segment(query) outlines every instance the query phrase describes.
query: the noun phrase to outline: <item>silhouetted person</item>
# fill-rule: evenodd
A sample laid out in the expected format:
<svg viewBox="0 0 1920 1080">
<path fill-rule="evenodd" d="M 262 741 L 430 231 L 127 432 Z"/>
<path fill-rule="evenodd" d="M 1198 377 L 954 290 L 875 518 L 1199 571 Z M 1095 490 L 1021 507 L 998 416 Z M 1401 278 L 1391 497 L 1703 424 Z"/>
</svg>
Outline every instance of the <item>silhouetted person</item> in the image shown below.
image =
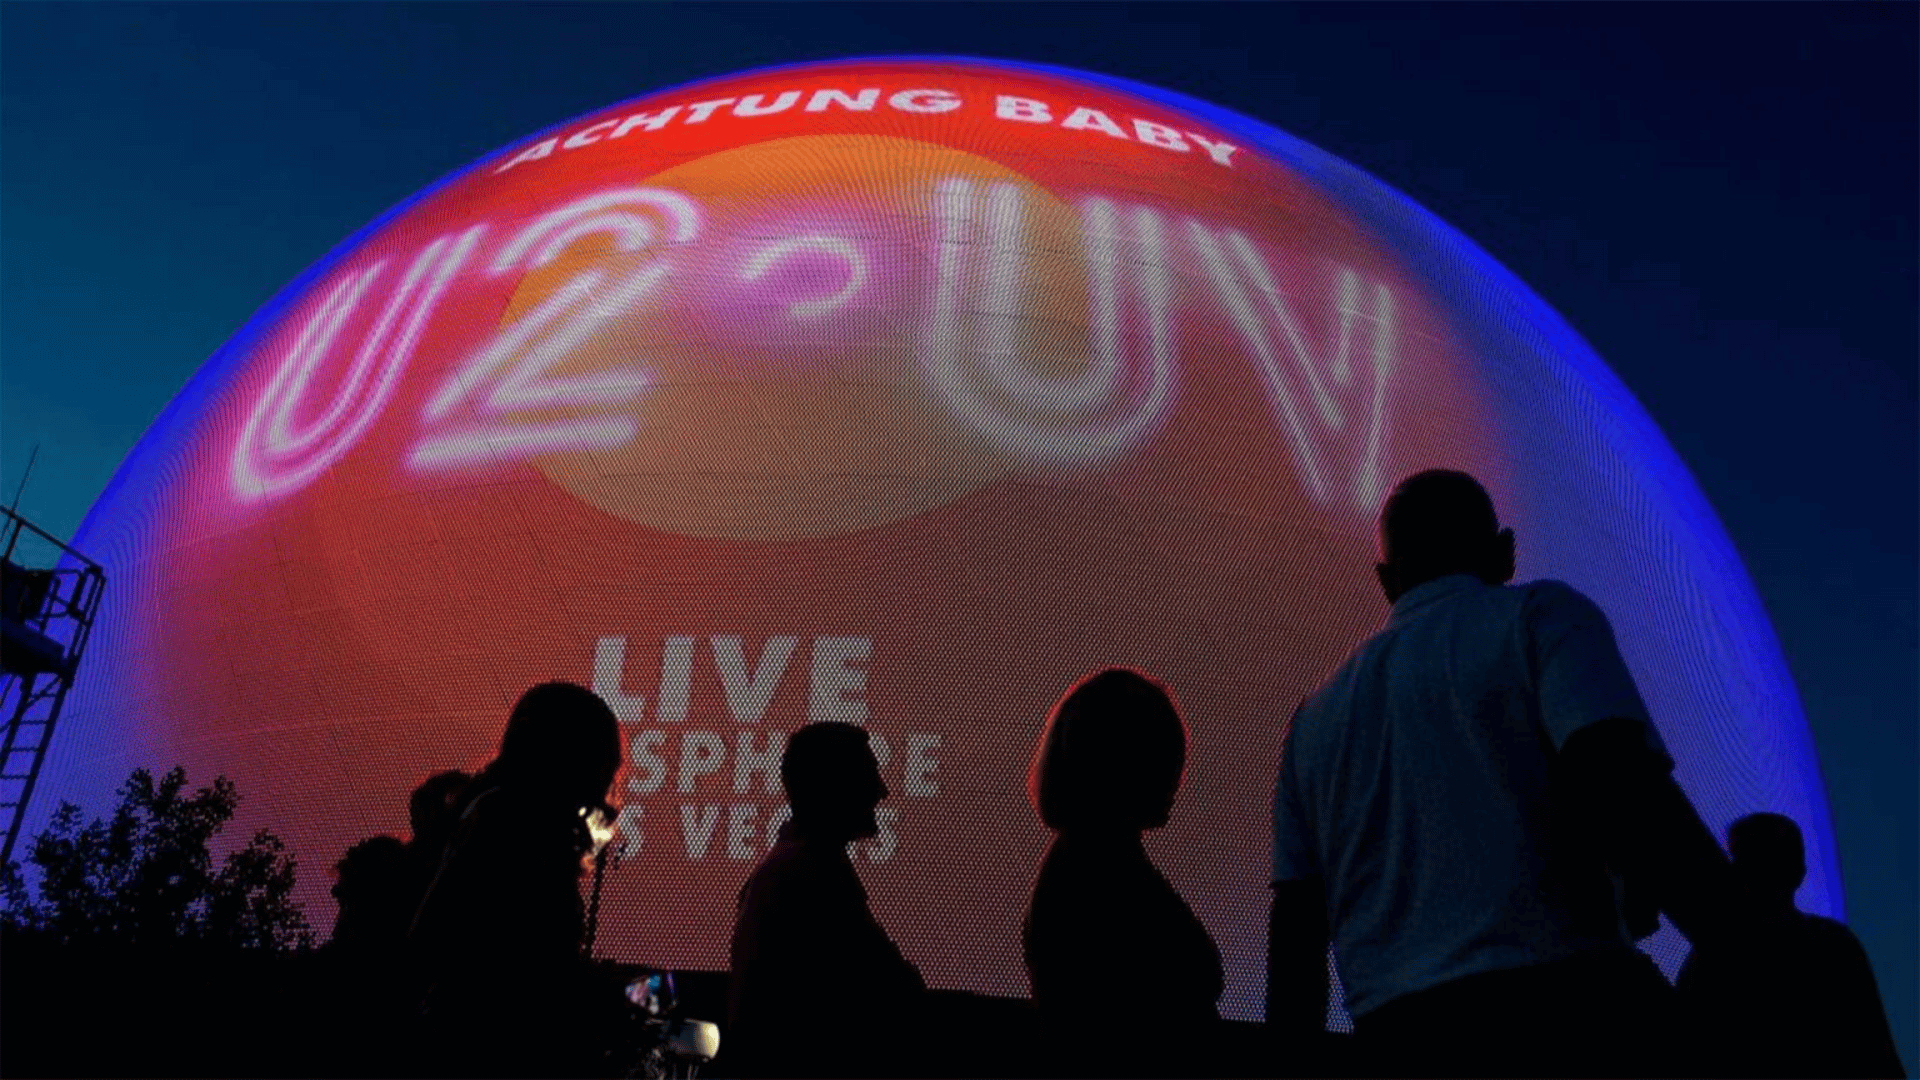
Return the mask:
<svg viewBox="0 0 1920 1080">
<path fill-rule="evenodd" d="M 463 793 L 474 777 L 462 770 L 447 770 L 431 775 L 415 788 L 409 798 L 410 847 L 422 851 L 438 853 L 442 850 L 457 826 Z"/>
<path fill-rule="evenodd" d="M 1669 774 L 1672 766 L 1599 607 L 1569 586 L 1548 580 L 1514 587 L 1514 536 L 1499 526 L 1488 494 L 1466 473 L 1436 470 L 1411 476 L 1395 489 L 1381 513 L 1378 580 L 1392 608 L 1384 624 L 1293 715 L 1274 797 L 1274 905 L 1270 933 L 1268 1018 L 1282 1034 L 1302 1035 L 1322 1027 L 1327 995 L 1326 949 L 1330 939 L 1362 1051 L 1373 1073 L 1427 1075 L 1639 1075 L 1672 1073 L 1672 990 L 1634 943 L 1658 908 L 1694 939 L 1722 929 L 1729 890 L 1725 857 Z M 1630 908 L 1616 902 L 1618 892 L 1645 898 Z"/>
<path fill-rule="evenodd" d="M 793 732 L 784 749 L 779 769 L 793 816 L 780 829 L 774 845 L 741 889 L 730 947 L 729 1013 L 722 1050 L 735 1076 L 843 1076 L 900 1072 L 903 1050 L 920 1018 L 925 983 L 871 914 L 867 894 L 848 857 L 850 842 L 877 836 L 876 806 L 891 793 L 880 776 L 865 730 L 845 723 L 813 723 Z"/>
<path fill-rule="evenodd" d="M 425 886 L 407 843 L 385 834 L 355 843 L 337 864 L 331 893 L 340 908 L 314 987 L 313 1021 L 329 1033 L 323 1045 L 315 1047 L 308 1064 L 318 1073 L 340 1075 L 397 1075 L 408 1070 L 404 1049 L 411 1016 L 419 1000 L 418 973 L 411 960 L 408 932 Z"/>
<path fill-rule="evenodd" d="M 1715 1075 L 1750 1077 L 1895 1077 L 1904 1076 L 1868 958 L 1850 930 L 1840 922 L 1798 911 L 1794 896 L 1807 875 L 1802 831 L 1789 817 L 1763 812 L 1739 819 L 1729 830 L 1728 843 L 1747 921 L 1738 937 L 1695 949 L 1681 970 L 1677 987 L 1713 1051 L 1710 1066 Z"/>
<path fill-rule="evenodd" d="M 407 845 L 393 836 L 381 835 L 358 842 L 348 849 L 335 867 L 335 880 L 330 891 L 340 908 L 329 943 L 332 948 L 360 956 L 394 956 L 403 950 L 421 891 L 412 887 Z"/>
<path fill-rule="evenodd" d="M 340 906 L 330 945 L 364 958 L 382 958 L 398 961 L 405 951 L 409 930 L 425 893 L 439 867 L 445 844 L 457 820 L 457 798 L 471 776 L 455 769 L 431 776 L 413 791 L 408 802 L 412 837 L 407 843 L 383 834 L 352 845 L 335 867 L 335 882 L 330 892 Z"/>
<path fill-rule="evenodd" d="M 426 967 L 429 988 L 423 1009 L 428 1029 L 425 1069 L 473 1075 L 570 1075 L 587 1071 L 592 1054 L 582 1035 L 594 1010 L 606 1005 L 588 975 L 582 952 L 585 916 L 579 885 L 592 844 L 585 817 L 591 810 L 607 811 L 605 800 L 622 758 L 617 722 L 609 707 L 588 689 L 555 681 L 530 688 L 513 709 L 497 756 L 462 789 L 454 831 L 414 922 L 412 936 Z"/>
<path fill-rule="evenodd" d="M 411 892 L 408 920 L 409 924 L 438 872 L 449 841 L 455 833 L 464 804 L 463 795 L 474 778 L 471 774 L 458 770 L 447 770 L 430 775 L 411 792 L 408 805 L 411 836 L 404 849 Z"/>
<path fill-rule="evenodd" d="M 1132 670 L 1114 669 L 1096 673 L 1074 686 L 1051 711 L 1029 774 L 1029 795 L 1041 819 L 1056 834 L 1041 863 L 1024 926 L 1024 956 L 1034 999 L 1043 1019 L 1042 1039 L 1060 1052 L 1051 1070 L 1064 1075 L 1166 1075 L 1212 1071 L 1205 1062 L 1191 1059 L 1192 1048 L 1213 1042 L 1219 1029 L 1217 1001 L 1224 988 L 1221 956 L 1204 926 L 1146 855 L 1142 833 L 1166 824 L 1181 783 L 1187 754 L 1186 728 L 1169 693 L 1160 684 Z"/>
</svg>

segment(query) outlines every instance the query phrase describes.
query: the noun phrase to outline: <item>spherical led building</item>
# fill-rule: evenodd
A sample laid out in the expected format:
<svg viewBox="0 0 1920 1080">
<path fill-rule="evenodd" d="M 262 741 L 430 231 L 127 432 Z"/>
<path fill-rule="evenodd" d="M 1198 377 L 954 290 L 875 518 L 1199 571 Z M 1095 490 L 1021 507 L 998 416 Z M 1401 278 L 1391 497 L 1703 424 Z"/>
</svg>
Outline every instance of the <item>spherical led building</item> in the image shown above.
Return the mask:
<svg viewBox="0 0 1920 1080">
<path fill-rule="evenodd" d="M 244 798 L 241 826 L 275 829 L 302 861 L 302 896 L 322 929 L 333 915 L 324 870 L 357 838 L 405 830 L 407 792 L 431 772 L 486 761 L 520 690 L 554 677 L 593 685 L 620 715 L 629 755 L 618 793 L 626 854 L 605 882 L 599 952 L 668 966 L 722 968 L 736 891 L 785 816 L 776 763 L 785 733 L 812 719 L 865 723 L 894 796 L 856 857 L 880 918 L 935 986 L 1022 995 L 1018 921 L 1046 838 L 1023 787 L 1046 708 L 1077 677 L 1101 665 L 1135 665 L 1170 682 L 1188 715 L 1193 742 L 1184 795 L 1150 850 L 1220 944 L 1230 970 L 1226 1014 L 1260 1011 L 1268 873 L 1267 802 L 1283 726 L 1294 705 L 1386 612 L 1372 575 L 1374 514 L 1397 477 L 1439 464 L 1475 472 L 1519 535 L 1521 576 L 1568 580 L 1604 606 L 1689 791 L 1711 825 L 1756 808 L 1790 813 L 1809 834 L 1808 908 L 1837 915 L 1841 897 L 1821 780 L 1795 690 L 1755 590 L 1704 497 L 1643 410 L 1567 324 L 1472 244 L 1377 180 L 1275 130 L 1189 98 L 1115 79 L 1020 63 L 907 58 L 812 64 L 730 75 L 623 103 L 539 133 L 434 185 L 347 240 L 277 297 L 208 362 L 132 453 L 75 540 L 111 575 L 103 617 L 35 795 L 34 820 L 63 798 L 99 808 L 135 765 L 232 776 Z M 1681 944 L 1663 935 L 1654 950 L 1670 966 Z"/>
</svg>

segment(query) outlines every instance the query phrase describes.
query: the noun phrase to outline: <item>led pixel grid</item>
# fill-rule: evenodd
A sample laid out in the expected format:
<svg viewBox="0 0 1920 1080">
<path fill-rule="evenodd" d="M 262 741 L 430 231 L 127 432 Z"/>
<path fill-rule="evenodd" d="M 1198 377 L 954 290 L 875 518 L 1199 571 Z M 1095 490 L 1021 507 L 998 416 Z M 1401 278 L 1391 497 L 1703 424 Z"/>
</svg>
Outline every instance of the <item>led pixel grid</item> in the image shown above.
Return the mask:
<svg viewBox="0 0 1920 1080">
<path fill-rule="evenodd" d="M 519 691 L 549 677 L 592 684 L 620 714 L 630 752 L 619 795 L 627 857 L 607 877 L 601 951 L 666 966 L 721 967 L 737 888 L 783 818 L 776 766 L 782 734 L 813 718 L 866 723 L 895 796 L 856 858 L 880 916 L 934 985 L 1023 995 L 1017 926 L 1045 840 L 1021 786 L 1046 707 L 1074 678 L 1101 664 L 1136 664 L 1177 688 L 1195 737 L 1186 791 L 1149 849 L 1219 942 L 1229 969 L 1228 1016 L 1258 1015 L 1264 954 L 1268 796 L 1283 722 L 1299 698 L 1385 614 L 1371 575 L 1373 514 L 1395 478 L 1433 464 L 1473 470 L 1519 533 L 1523 576 L 1566 579 L 1606 607 L 1687 787 L 1711 825 L 1756 808 L 1792 814 L 1808 831 L 1808 910 L 1839 915 L 1839 884 L 1817 762 L 1777 641 L 1718 519 L 1642 409 L 1556 314 L 1468 242 L 1376 179 L 1274 130 L 1194 100 L 1101 76 L 995 61 L 901 58 L 804 65 L 729 76 L 640 98 L 561 124 L 442 180 L 342 244 L 272 302 L 205 366 L 131 454 L 75 541 L 109 568 L 106 614 L 44 774 L 30 828 L 62 797 L 98 807 L 136 764 L 232 775 L 245 799 L 237 831 L 273 827 L 301 858 L 304 900 L 323 929 L 333 914 L 323 871 L 357 838 L 404 829 L 406 792 L 432 771 L 484 762 Z M 1664 932 L 1653 949 L 1671 971 L 1682 945 Z"/>
</svg>

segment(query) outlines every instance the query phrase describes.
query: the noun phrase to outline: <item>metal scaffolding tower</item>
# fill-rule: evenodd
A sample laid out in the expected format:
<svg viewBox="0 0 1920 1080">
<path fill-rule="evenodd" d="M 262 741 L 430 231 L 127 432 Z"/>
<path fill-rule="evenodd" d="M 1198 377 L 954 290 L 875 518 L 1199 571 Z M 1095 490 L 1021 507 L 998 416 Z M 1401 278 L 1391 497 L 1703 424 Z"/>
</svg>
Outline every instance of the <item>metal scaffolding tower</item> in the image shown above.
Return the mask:
<svg viewBox="0 0 1920 1080">
<path fill-rule="evenodd" d="M 4 550 L 0 552 L 0 706 L 5 716 L 4 736 L 0 736 L 0 814 L 5 816 L 6 830 L 0 853 L 0 865 L 10 860 L 61 709 L 71 689 L 95 620 L 105 582 L 104 568 L 9 509 L 0 508 L 0 528 L 4 528 Z M 50 567 L 29 567 L 15 561 L 24 533 L 32 533 L 56 551 Z"/>
</svg>

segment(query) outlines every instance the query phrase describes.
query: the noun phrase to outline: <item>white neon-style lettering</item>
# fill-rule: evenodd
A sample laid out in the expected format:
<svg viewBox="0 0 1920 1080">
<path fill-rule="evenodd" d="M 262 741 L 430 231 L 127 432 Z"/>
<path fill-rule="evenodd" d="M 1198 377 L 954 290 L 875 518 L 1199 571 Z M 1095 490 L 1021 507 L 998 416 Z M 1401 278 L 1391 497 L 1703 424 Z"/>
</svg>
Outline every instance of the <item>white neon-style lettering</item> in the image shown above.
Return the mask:
<svg viewBox="0 0 1920 1080">
<path fill-rule="evenodd" d="M 688 105 L 688 114 L 684 124 L 695 124 L 705 122 L 713 113 L 722 107 L 733 103 L 737 99 L 730 97 L 699 102 Z"/>
<path fill-rule="evenodd" d="M 1102 111 L 1086 107 L 1078 107 L 1060 125 L 1063 130 L 1098 130 L 1112 137 L 1125 140 L 1130 139 L 1124 130 Z"/>
<path fill-rule="evenodd" d="M 681 105 L 674 105 L 655 112 L 642 112 L 628 115 L 608 137 L 612 139 L 622 138 L 637 127 L 650 131 L 657 131 L 666 126 L 681 109 Z"/>
<path fill-rule="evenodd" d="M 771 105 L 763 105 L 764 94 L 751 94 L 741 98 L 732 111 L 736 116 L 747 117 L 776 114 L 788 110 L 799 101 L 801 91 L 792 90 L 780 93 Z"/>
<path fill-rule="evenodd" d="M 322 306 L 320 314 L 309 321 L 296 343 L 286 366 L 281 369 L 286 382 L 277 377 L 268 394 L 274 403 L 268 440 L 276 451 L 297 451 L 336 425 L 343 411 L 351 404 L 367 374 L 368 343 L 377 347 L 390 326 L 391 317 L 383 318 L 349 371 L 347 386 L 337 393 L 328 412 L 296 436 L 289 431 L 292 407 L 301 399 L 317 364 L 331 351 L 334 339 L 346 319 L 356 310 L 366 290 L 385 268 L 384 260 L 358 276 L 342 282 Z M 403 301 L 406 285 L 389 302 L 388 313 Z M 313 336 L 324 321 L 316 341 Z M 417 262 L 416 273 L 408 277 L 417 282 Z"/>
<path fill-rule="evenodd" d="M 416 346 L 425 323 L 486 227 L 477 225 L 456 236 L 443 237 L 428 245 L 417 257 L 362 344 L 346 380 L 323 415 L 296 432 L 292 415 L 343 325 L 385 266 L 384 261 L 337 285 L 303 329 L 246 423 L 235 449 L 231 473 L 236 493 L 245 498 L 261 498 L 301 487 L 344 455 L 383 411 Z M 395 335 L 395 322 L 406 316 Z"/>
<path fill-rule="evenodd" d="M 889 98 L 890 107 L 900 111 L 928 114 L 949 112 L 960 107 L 962 103 L 961 99 L 950 91 L 939 89 L 913 89 L 897 92 Z"/>
<path fill-rule="evenodd" d="M 1035 123 L 1051 123 L 1052 118 L 1048 104 L 1043 101 L 1008 95 L 999 95 L 996 99 L 996 118 L 1001 119 Z"/>
<path fill-rule="evenodd" d="M 1297 365 L 1307 383 L 1322 421 L 1335 430 L 1344 428 L 1344 419 L 1334 398 L 1320 378 L 1314 356 L 1289 305 L 1278 289 L 1266 260 L 1256 251 L 1247 236 L 1238 230 L 1227 230 L 1225 238 L 1244 269 L 1267 302 L 1268 309 L 1286 337 Z M 1337 339 L 1336 355 L 1331 367 L 1335 371 L 1349 362 L 1345 352 L 1349 342 L 1352 311 L 1343 311 Z"/>
<path fill-rule="evenodd" d="M 645 696 L 640 694 L 627 694 L 621 689 L 624 676 L 627 638 L 619 636 L 602 636 L 596 642 L 591 689 L 600 696 L 622 724 L 639 724 L 645 720 Z"/>
<path fill-rule="evenodd" d="M 1224 142 L 1215 142 L 1200 134 L 1189 131 L 1186 135 L 1204 149 L 1215 163 L 1222 166 L 1231 167 L 1231 157 L 1240 148 L 1235 145 Z"/>
<path fill-rule="evenodd" d="M 850 96 L 837 89 L 822 89 L 815 92 L 805 107 L 806 112 L 825 112 L 830 104 L 838 104 L 842 107 L 854 111 L 872 111 L 877 103 L 880 91 L 876 86 L 860 90 L 856 96 Z"/>
<path fill-rule="evenodd" d="M 1381 463 L 1381 447 L 1384 428 L 1385 388 L 1393 367 L 1392 349 L 1395 338 L 1395 310 L 1391 292 L 1382 284 L 1376 284 L 1374 292 L 1374 331 L 1373 354 L 1374 378 L 1366 457 L 1356 479 L 1355 490 L 1356 508 L 1370 514 L 1378 510 L 1382 486 Z M 1349 269 L 1348 274 L 1357 281 L 1357 276 Z"/>
<path fill-rule="evenodd" d="M 793 255 L 810 252 L 822 253 L 843 260 L 848 266 L 848 280 L 834 293 L 820 298 L 792 303 L 787 309 L 794 318 L 807 319 L 817 318 L 838 309 L 860 291 L 869 276 L 865 258 L 856 246 L 844 238 L 822 235 L 777 240 L 756 252 L 743 267 L 740 280 L 748 282 L 759 280 L 777 263 Z"/>
<path fill-rule="evenodd" d="M 1270 401 L 1280 411 L 1308 487 L 1317 501 L 1325 501 L 1326 486 L 1313 444 L 1307 434 L 1291 391 L 1279 370 L 1279 362 L 1256 308 L 1233 271 L 1213 232 L 1197 221 L 1189 221 L 1190 236 L 1225 306 L 1259 363 Z"/>
<path fill-rule="evenodd" d="M 1136 118 L 1132 122 L 1136 138 L 1143 143 L 1181 152 L 1191 152 L 1192 148 L 1176 129 L 1145 120 Z"/>
<path fill-rule="evenodd" d="M 1123 214 L 1107 199 L 1087 199 L 1082 208 L 1089 275 L 1089 334 L 1092 358 L 1085 373 L 1057 378 L 1025 368 L 1020 343 L 1026 287 L 1023 196 L 1015 185 L 993 184 L 983 197 L 969 181 L 951 178 L 937 188 L 935 212 L 939 226 L 933 311 L 923 349 L 923 368 L 960 418 L 1006 450 L 1028 460 L 1064 465 L 1109 458 L 1132 446 L 1163 415 L 1172 393 L 1173 353 L 1168 314 L 1171 297 L 1161 216 L 1149 208 L 1133 208 L 1131 238 L 1138 258 L 1129 261 L 1148 339 L 1144 387 L 1135 389 L 1121 330 L 1120 274 Z M 982 249 L 989 252 L 979 285 L 982 302 L 965 306 L 974 313 L 976 345 L 963 332 L 960 294 L 970 279 L 971 255 Z M 991 385 L 983 386 L 962 367 L 970 345 Z"/>
<path fill-rule="evenodd" d="M 581 346 L 601 325 L 627 310 L 637 301 L 652 291 L 665 276 L 666 267 L 653 265 L 613 284 L 601 297 L 590 291 L 585 294 L 589 315 L 567 321 L 523 357 L 498 384 L 487 403 L 496 414 L 518 409 L 583 406 L 625 403 L 645 394 L 652 381 L 644 369 L 624 368 L 566 378 L 552 376 L 549 369 Z"/>
<path fill-rule="evenodd" d="M 626 416 L 598 416 L 549 424 L 491 428 L 458 434 L 432 437 L 419 443 L 409 458 L 414 467 L 442 467 L 466 465 L 487 460 L 509 461 L 549 453 L 574 453 L 617 447 L 630 441 L 639 431 L 638 421 Z"/>
<path fill-rule="evenodd" d="M 734 794 L 747 794 L 751 792 L 756 774 L 760 777 L 760 793 L 768 795 L 780 794 L 780 762 L 786 743 L 785 733 L 769 732 L 763 737 L 761 747 L 756 748 L 753 730 L 740 730 L 736 736 L 734 759 L 735 763 L 733 787 Z"/>
<path fill-rule="evenodd" d="M 1346 417 L 1322 372 L 1323 367 L 1334 383 L 1347 388 L 1354 382 L 1354 320 L 1366 319 L 1374 324 L 1371 359 L 1372 381 L 1366 401 L 1367 419 L 1360 464 L 1354 473 L 1353 494 L 1357 508 L 1372 512 L 1380 493 L 1380 459 L 1385 430 L 1385 388 L 1391 370 L 1395 325 L 1392 295 L 1384 285 L 1373 285 L 1371 316 L 1358 307 L 1363 284 L 1354 269 L 1342 268 L 1336 302 L 1337 320 L 1328 357 L 1315 350 L 1277 284 L 1267 261 L 1244 234 L 1230 229 L 1218 234 L 1198 222 L 1189 222 L 1190 235 L 1223 303 L 1255 357 L 1269 399 L 1280 415 L 1311 494 L 1322 503 L 1330 496 L 1322 450 L 1307 417 L 1312 414 L 1327 431 L 1346 431 Z M 1292 354 L 1296 376 L 1312 407 L 1304 409 L 1277 353 L 1282 346 Z M 1277 342 L 1248 287 L 1259 294 L 1280 338 Z"/>
<path fill-rule="evenodd" d="M 629 761 L 641 770 L 637 775 L 630 774 L 628 781 L 628 790 L 637 794 L 652 794 L 660 790 L 668 772 L 666 765 L 653 751 L 663 746 L 668 732 L 654 729 L 642 731 L 634 735 L 629 744 Z"/>
<path fill-rule="evenodd" d="M 617 250 L 630 253 L 641 250 L 653 240 L 652 227 L 647 219 L 614 211 L 577 221 L 555 230 L 532 256 L 528 265 L 537 267 L 549 264 L 575 242 L 583 237 L 599 233 L 611 233 Z M 495 273 L 505 272 L 496 264 Z"/>
<path fill-rule="evenodd" d="M 688 716 L 695 640 L 692 636 L 673 636 L 666 639 L 662 648 L 661 672 L 657 706 L 657 720 L 671 724 L 685 722 Z"/>
<path fill-rule="evenodd" d="M 610 406 L 628 403 L 647 394 L 652 380 L 647 370 L 631 367 L 570 377 L 555 377 L 549 372 L 605 324 L 633 306 L 663 280 L 668 268 L 656 264 L 617 280 L 602 291 L 603 275 L 593 271 L 578 276 L 517 322 L 441 387 L 424 412 L 429 422 L 449 419 L 455 407 L 491 379 L 492 388 L 479 403 L 484 411 L 497 416 L 524 409 Z M 526 427 L 505 424 L 474 433 L 434 438 L 419 444 L 409 462 L 419 467 L 455 465 L 486 460 L 490 448 L 539 453 L 565 449 L 600 449 L 622 444 L 639 431 L 630 417 L 591 418 L 569 424 Z M 578 437 L 578 447 L 568 447 L 565 440 Z"/>
<path fill-rule="evenodd" d="M 653 218 L 636 212 L 645 209 L 665 218 L 669 226 L 667 242 L 686 243 L 697 233 L 700 223 L 698 207 L 686 195 L 661 189 L 633 188 L 607 192 L 574 201 L 541 217 L 496 253 L 489 272 L 498 275 L 518 268 L 537 244 L 531 265 L 546 265 L 580 237 L 603 231 L 612 233 L 619 250 L 635 253 L 659 241 Z"/>
<path fill-rule="evenodd" d="M 597 273 L 589 273 L 569 281 L 495 339 L 457 374 L 445 381 L 423 410 L 423 416 L 431 422 L 446 419 L 461 401 L 494 376 L 495 371 L 524 352 L 536 336 L 570 308 L 577 305 L 588 296 L 600 277 Z"/>
<path fill-rule="evenodd" d="M 626 850 L 629 855 L 637 855 L 646 850 L 643 826 L 644 816 L 644 806 L 637 802 L 627 802 L 620 807 L 615 823 L 616 831 L 625 838 Z"/>
<path fill-rule="evenodd" d="M 524 162 L 543 159 L 551 155 L 559 141 L 557 136 L 540 141 L 523 151 L 494 170 L 496 174 L 504 172 Z"/>
<path fill-rule="evenodd" d="M 717 635 L 710 640 L 714 663 L 721 676 L 722 684 L 732 717 L 738 723 L 756 723 L 761 720 L 800 640 L 796 635 L 772 635 L 763 642 L 758 663 L 749 670 L 742 640 L 738 635 Z"/>
<path fill-rule="evenodd" d="M 977 310 L 981 329 L 980 358 L 997 386 L 1023 404 L 1059 410 L 1085 407 L 1099 399 L 1104 387 L 1094 386 L 1092 395 L 1075 395 L 1062 381 L 1045 379 L 1022 361 L 1021 322 L 1026 294 L 1026 257 L 1021 241 L 1025 231 L 1025 200 L 1017 187 L 999 183 L 987 191 L 986 220 L 990 247 Z"/>
<path fill-rule="evenodd" d="M 1339 309 L 1342 314 L 1334 361 L 1331 371 L 1333 378 L 1342 385 L 1350 384 L 1352 376 L 1352 366 L 1350 360 L 1351 313 L 1355 310 L 1357 299 L 1358 275 L 1350 268 L 1345 268 L 1341 275 L 1339 298 Z"/>
<path fill-rule="evenodd" d="M 1105 440 L 1117 449 L 1133 443 L 1163 412 L 1169 399 L 1174 358 L 1169 313 L 1172 291 L 1165 248 L 1165 228 L 1160 215 L 1148 207 L 1133 208 L 1135 241 L 1140 254 L 1132 264 L 1137 302 L 1144 306 L 1149 334 L 1148 386 L 1136 408 L 1108 432 Z M 1082 209 L 1088 220 L 1088 258 L 1094 269 L 1097 314 L 1093 337 L 1101 366 L 1117 372 L 1122 363 L 1118 293 L 1119 247 L 1118 210 L 1105 199 L 1088 199 Z"/>
<path fill-rule="evenodd" d="M 653 382 L 646 368 L 628 367 L 573 376 L 556 376 L 552 370 L 612 320 L 624 315 L 660 288 L 670 272 L 669 263 L 656 259 L 618 276 L 593 268 L 575 275 L 505 330 L 444 381 L 423 408 L 428 423 L 447 424 L 462 404 L 471 401 L 476 418 L 492 426 L 431 436 L 415 447 L 409 463 L 416 468 L 441 468 L 486 463 L 510 456 L 609 448 L 630 441 L 638 431 L 637 421 L 626 415 L 602 414 L 559 423 L 516 424 L 505 418 L 524 410 L 609 408 L 634 402 L 648 393 Z M 699 210 L 689 197 L 661 189 L 634 188 L 580 198 L 540 218 L 503 246 L 489 267 L 494 276 L 549 264 L 582 237 L 607 233 L 621 252 L 638 253 L 660 242 L 685 243 L 698 232 Z"/>
<path fill-rule="evenodd" d="M 571 150 L 581 148 L 599 141 L 605 132 L 618 126 L 620 122 L 617 118 L 594 124 L 572 135 L 561 144 L 563 149 Z"/>
</svg>

